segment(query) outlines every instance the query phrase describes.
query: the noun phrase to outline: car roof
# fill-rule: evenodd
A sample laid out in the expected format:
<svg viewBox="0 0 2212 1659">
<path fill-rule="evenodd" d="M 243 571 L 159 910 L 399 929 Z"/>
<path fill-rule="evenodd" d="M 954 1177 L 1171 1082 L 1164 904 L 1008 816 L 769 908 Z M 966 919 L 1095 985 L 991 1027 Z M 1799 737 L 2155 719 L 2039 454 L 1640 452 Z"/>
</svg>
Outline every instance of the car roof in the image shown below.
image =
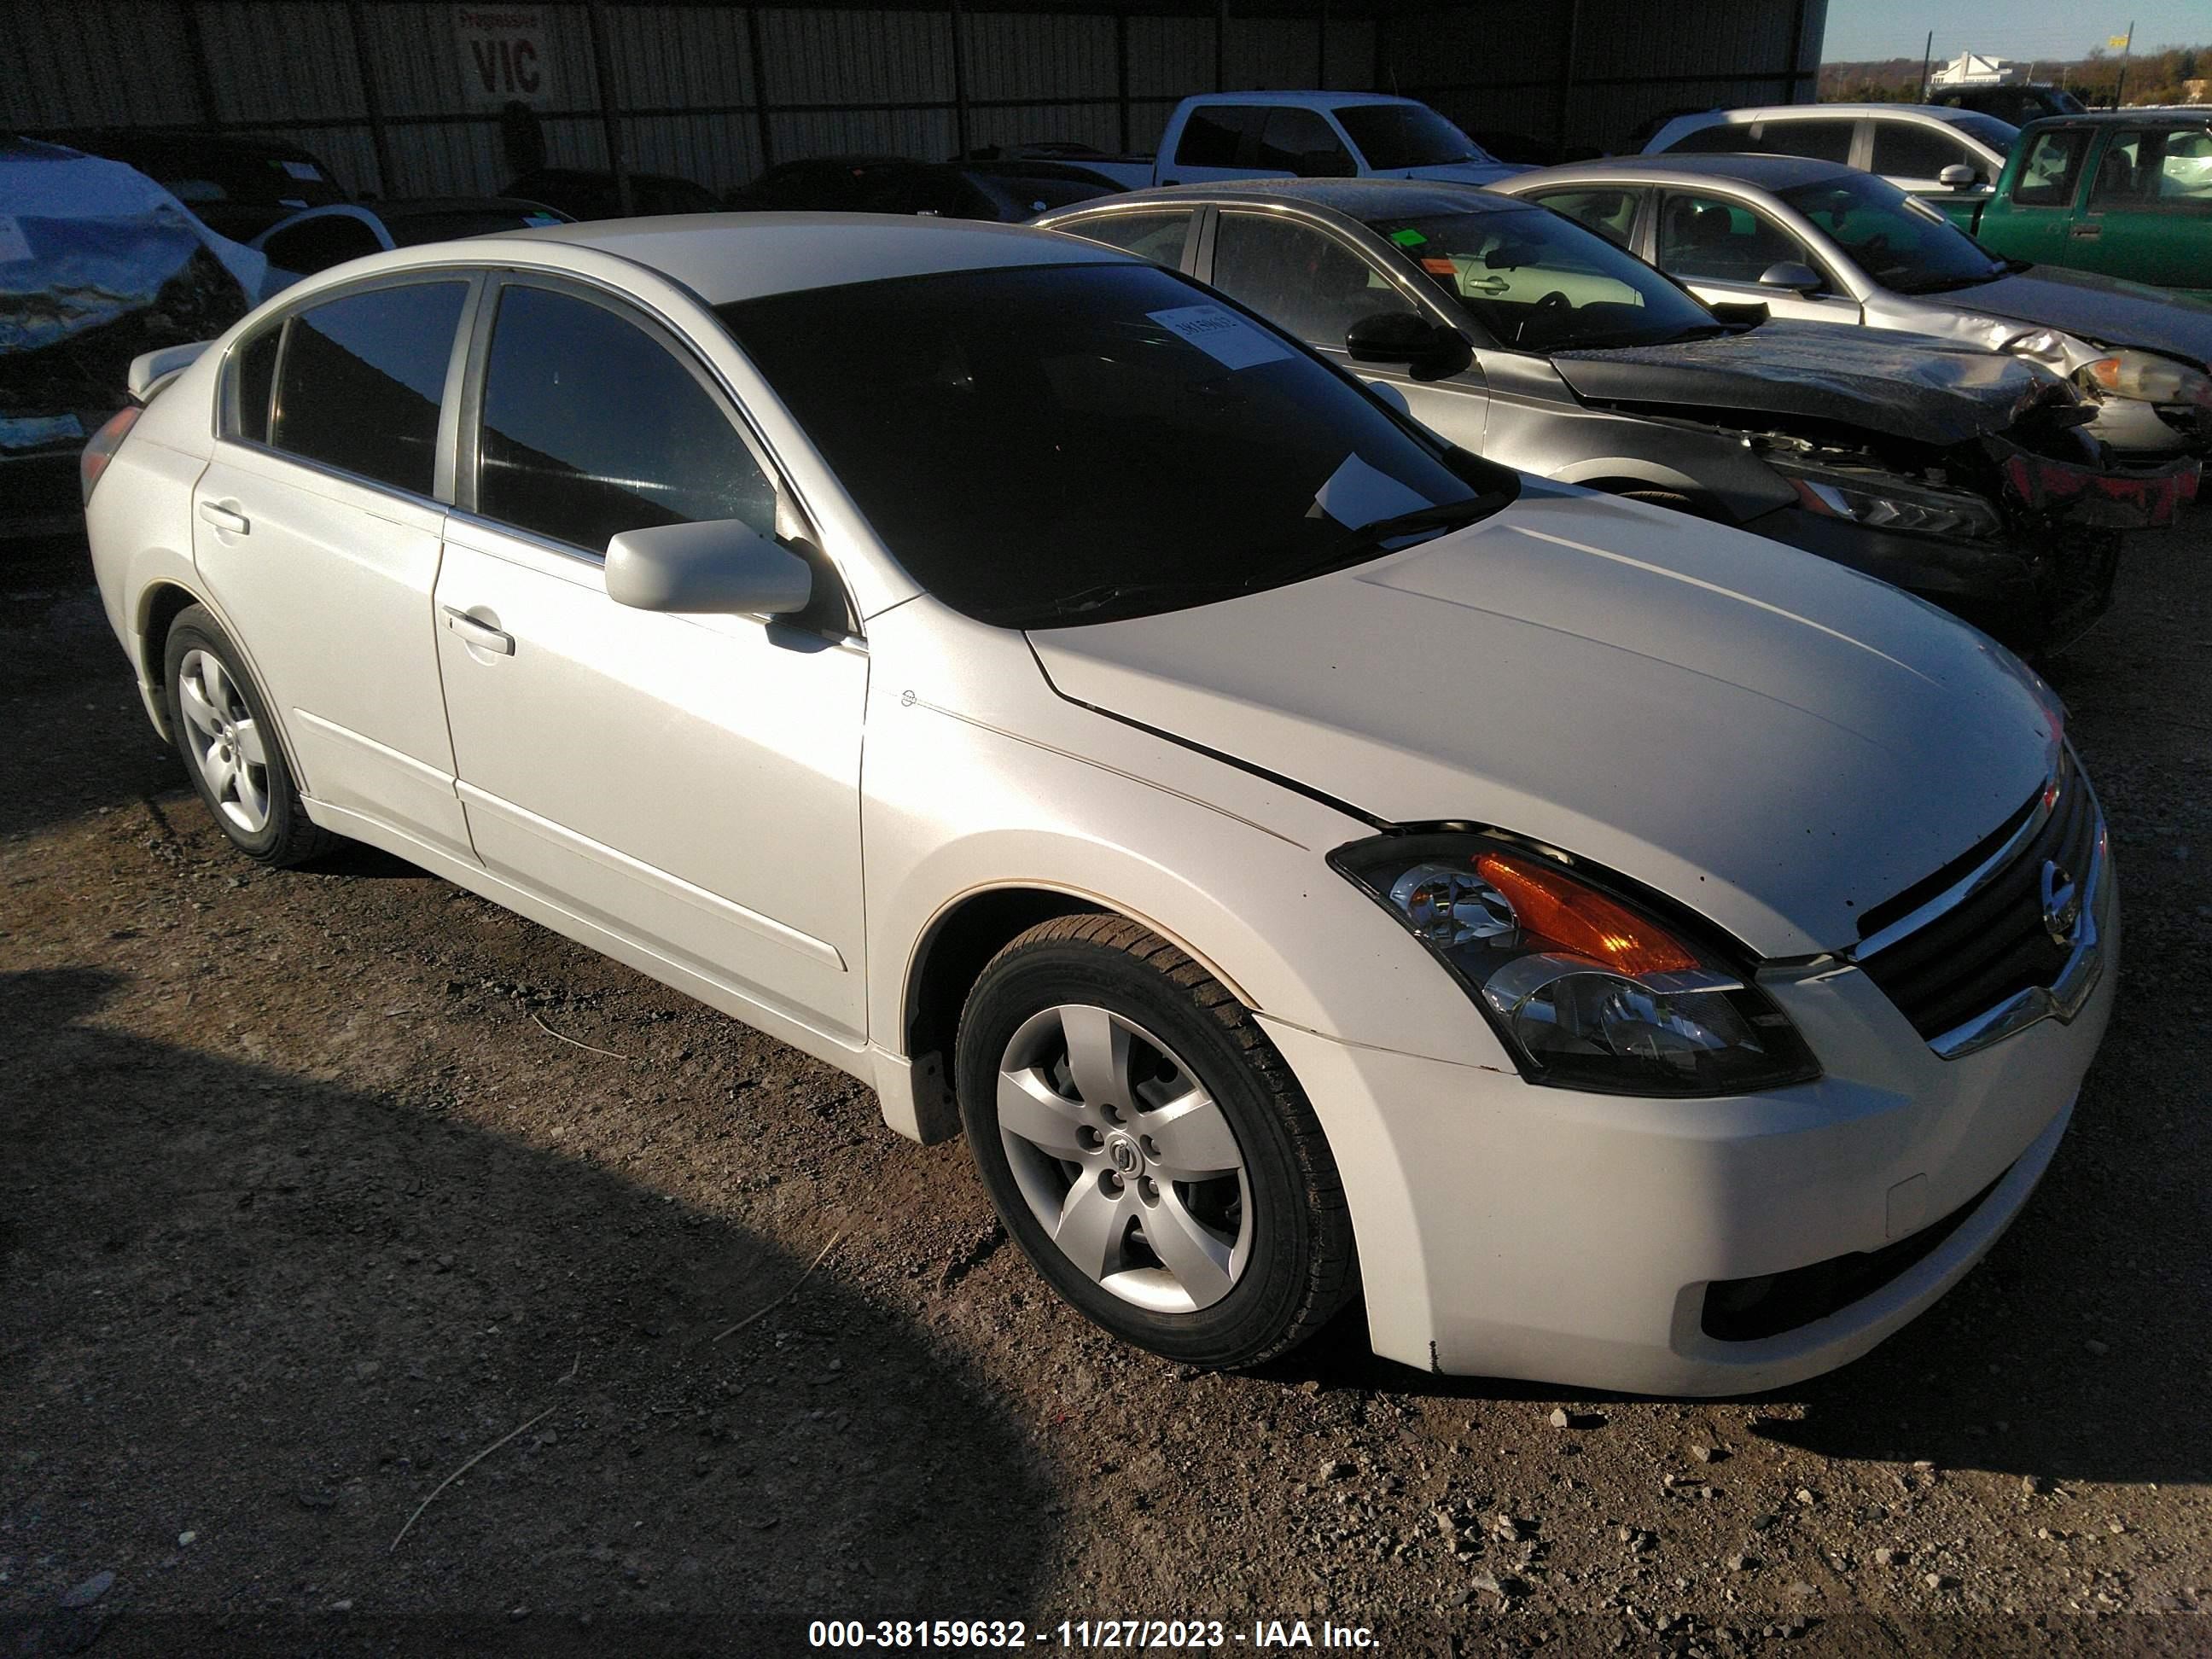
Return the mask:
<svg viewBox="0 0 2212 1659">
<path fill-rule="evenodd" d="M 1528 205 L 1469 185 L 1425 180 L 1329 178 L 1326 179 L 1246 179 L 1154 188 L 1117 194 L 1111 200 L 1115 207 L 1142 204 L 1206 204 L 1265 205 L 1287 199 L 1324 208 L 1361 220 L 1381 216 L 1423 216 L 1525 209 Z"/>
<path fill-rule="evenodd" d="M 1353 105 L 1418 105 L 1418 100 L 1387 94 L 1313 90 L 1256 90 L 1195 94 L 1184 101 L 1197 104 L 1291 105 L 1304 106 L 1324 105 L 1332 107 Z"/>
<path fill-rule="evenodd" d="M 725 213 L 598 221 L 501 233 L 470 241 L 426 245 L 422 253 L 453 258 L 457 250 L 493 248 L 518 242 L 594 249 L 653 270 L 689 289 L 712 307 L 793 291 L 920 275 L 1027 265 L 1144 262 L 1109 249 L 1024 227 L 929 217 L 850 213 Z"/>
<path fill-rule="evenodd" d="M 1957 125 L 1962 117 L 1980 113 L 1949 106 L 1871 102 L 1826 103 L 1739 107 L 1707 112 L 1701 115 L 1676 118 L 1686 125 L 1744 124 L 1776 119 L 1881 117 L 1918 117 Z"/>
<path fill-rule="evenodd" d="M 1539 169 L 1501 182 L 1501 186 L 1516 192 L 1529 185 L 1582 178 L 1598 181 L 1632 177 L 1638 181 L 1692 183 L 1711 178 L 1730 179 L 1773 191 L 1857 172 L 1845 164 L 1812 158 L 1751 154 L 1683 153 L 1669 151 L 1652 155 L 1620 156 Z"/>
<path fill-rule="evenodd" d="M 53 141 L 88 153 L 125 152 L 143 155 L 224 152 L 236 155 L 317 160 L 311 151 L 289 140 L 210 131 L 155 128 L 109 128 L 102 129 L 76 129 L 56 136 Z"/>
<path fill-rule="evenodd" d="M 2130 109 L 2075 112 L 2042 117 L 2029 125 L 2038 128 L 2075 125 L 2118 125 L 2137 126 L 2159 125 L 2203 126 L 2212 123 L 2212 106 L 2165 106 Z"/>
</svg>

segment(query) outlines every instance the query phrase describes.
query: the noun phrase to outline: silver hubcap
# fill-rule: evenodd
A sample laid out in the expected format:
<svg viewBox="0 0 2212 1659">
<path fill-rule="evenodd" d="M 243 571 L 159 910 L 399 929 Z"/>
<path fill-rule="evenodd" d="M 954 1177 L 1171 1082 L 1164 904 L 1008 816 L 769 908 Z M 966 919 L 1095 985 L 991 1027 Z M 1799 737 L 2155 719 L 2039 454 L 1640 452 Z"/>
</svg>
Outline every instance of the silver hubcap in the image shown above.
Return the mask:
<svg viewBox="0 0 2212 1659">
<path fill-rule="evenodd" d="M 1037 1221 L 1073 1265 L 1121 1299 L 1154 1312 L 1189 1313 L 1221 1300 L 1238 1280 L 1249 1261 L 1253 1230 L 1249 1185 L 1240 1148 L 1224 1114 L 1176 1054 L 1141 1026 L 1103 1008 L 1071 1004 L 1042 1011 L 1024 1024 L 1005 1050 L 998 1080 L 998 1118 L 1003 1146 L 1019 1188 Z"/>
<path fill-rule="evenodd" d="M 268 758 L 263 736 L 231 677 L 212 653 L 195 649 L 187 653 L 179 665 L 179 691 L 187 750 L 224 819 L 244 834 L 258 835 L 267 827 L 270 813 Z"/>
</svg>

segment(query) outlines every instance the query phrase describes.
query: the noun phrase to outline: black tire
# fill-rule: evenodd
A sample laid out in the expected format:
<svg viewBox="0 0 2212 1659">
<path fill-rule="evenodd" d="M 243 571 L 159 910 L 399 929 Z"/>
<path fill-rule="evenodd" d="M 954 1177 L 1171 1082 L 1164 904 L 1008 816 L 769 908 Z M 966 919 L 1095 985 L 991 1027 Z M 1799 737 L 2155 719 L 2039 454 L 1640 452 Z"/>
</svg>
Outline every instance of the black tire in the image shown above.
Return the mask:
<svg viewBox="0 0 2212 1659">
<path fill-rule="evenodd" d="M 239 851 L 264 864 L 281 867 L 297 866 L 327 853 L 343 839 L 310 821 L 302 807 L 264 698 L 238 652 L 211 613 L 198 604 L 180 611 L 171 626 L 164 647 L 164 686 L 173 735 L 196 790 L 219 829 Z M 193 735 L 187 720 L 181 681 L 185 659 L 197 651 L 215 658 L 258 726 L 265 760 L 266 823 L 256 832 L 243 827 L 225 810 L 193 751 Z"/>
<path fill-rule="evenodd" d="M 1319 1330 L 1358 1291 L 1353 1233 L 1339 1173 L 1316 1117 L 1286 1065 L 1249 1012 L 1218 981 L 1179 949 L 1126 917 L 1086 913 L 1046 921 L 1011 942 L 988 963 L 968 995 L 957 1042 L 956 1072 L 963 1127 L 985 1185 L 1010 1236 L 1060 1295 L 1095 1322 L 1128 1342 L 1184 1363 L 1223 1369 L 1255 1366 L 1285 1352 Z M 1220 1299 L 1191 1311 L 1157 1312 L 1124 1300 L 1073 1262 L 1036 1218 L 1010 1164 L 1000 1132 L 997 1092 L 1000 1063 L 1018 1033 L 1042 1011 L 1073 1004 L 1103 1008 L 1158 1036 L 1221 1109 L 1243 1161 L 1251 1245 L 1243 1269 Z"/>
<path fill-rule="evenodd" d="M 1690 496 L 1677 491 L 1650 489 L 1622 490 L 1616 492 L 1621 499 L 1638 501 L 1698 517 L 1711 517 L 1709 514 L 1703 512 Z"/>
</svg>

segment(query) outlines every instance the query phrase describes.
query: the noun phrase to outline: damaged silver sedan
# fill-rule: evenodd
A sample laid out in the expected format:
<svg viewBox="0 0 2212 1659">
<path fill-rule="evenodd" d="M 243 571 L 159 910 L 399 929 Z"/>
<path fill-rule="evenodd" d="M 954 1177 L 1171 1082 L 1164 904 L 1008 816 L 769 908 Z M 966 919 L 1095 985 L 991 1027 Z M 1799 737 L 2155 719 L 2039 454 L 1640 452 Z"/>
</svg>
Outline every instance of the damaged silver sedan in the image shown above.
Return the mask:
<svg viewBox="0 0 2212 1659">
<path fill-rule="evenodd" d="M 1561 215 L 1478 189 L 1401 181 L 1300 179 L 1150 191 L 1044 216 L 1039 224 L 1136 252 L 1200 278 L 1343 363 L 1451 442 L 1521 471 L 1682 510 L 1806 549 L 1920 594 L 2025 652 L 2051 652 L 2079 635 L 2110 606 L 2119 531 L 2168 524 L 2197 483 L 2193 462 L 2127 467 L 2082 429 L 2095 412 L 2065 380 L 2020 358 L 1918 337 L 1852 332 L 1768 318 L 1763 307 L 1711 307 L 1613 243 Z"/>
</svg>

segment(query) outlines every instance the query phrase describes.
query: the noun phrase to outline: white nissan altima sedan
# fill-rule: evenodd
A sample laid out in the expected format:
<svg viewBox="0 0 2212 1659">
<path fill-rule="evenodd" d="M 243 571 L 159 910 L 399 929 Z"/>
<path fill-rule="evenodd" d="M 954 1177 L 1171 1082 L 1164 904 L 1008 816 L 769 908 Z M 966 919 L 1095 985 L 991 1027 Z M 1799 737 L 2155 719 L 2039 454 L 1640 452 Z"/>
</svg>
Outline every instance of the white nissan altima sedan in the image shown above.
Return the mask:
<svg viewBox="0 0 2212 1659">
<path fill-rule="evenodd" d="M 1252 1364 L 1309 1335 L 1358 1292 L 1376 1351 L 1419 1367 L 1692 1395 L 1782 1385 L 1859 1355 L 1931 1304 L 1990 1247 L 2051 1162 L 2112 1000 L 2118 921 L 2103 820 L 2049 690 L 2000 647 L 1913 599 L 1827 562 L 1670 513 L 1528 481 L 1449 447 L 1285 337 L 1188 279 L 1091 243 L 1022 229 L 877 217 L 748 216 L 586 224 L 392 252 L 303 281 L 205 348 L 138 364 L 144 397 L 87 450 L 87 514 L 100 587 L 152 718 L 242 854 L 287 865 L 347 836 L 385 848 L 636 967 L 872 1084 L 891 1127 L 923 1142 L 964 1133 L 1008 1231 L 1066 1300 L 1126 1340 L 1200 1365 Z"/>
</svg>

